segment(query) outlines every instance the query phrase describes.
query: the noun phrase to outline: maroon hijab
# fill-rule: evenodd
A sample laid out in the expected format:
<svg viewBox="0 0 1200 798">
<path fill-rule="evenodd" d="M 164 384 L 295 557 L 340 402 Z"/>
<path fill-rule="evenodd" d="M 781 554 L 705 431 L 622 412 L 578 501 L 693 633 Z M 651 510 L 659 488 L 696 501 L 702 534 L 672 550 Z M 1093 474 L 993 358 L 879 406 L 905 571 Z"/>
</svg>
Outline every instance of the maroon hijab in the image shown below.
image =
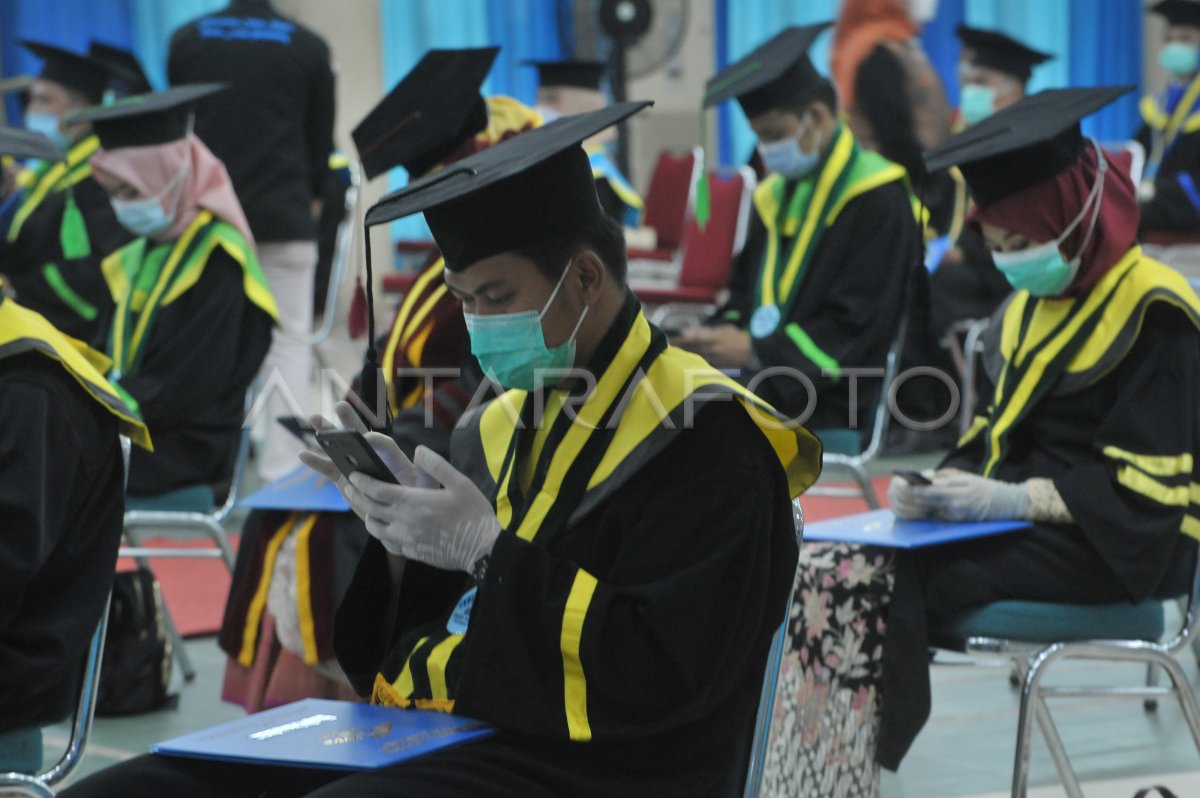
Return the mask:
<svg viewBox="0 0 1200 798">
<path fill-rule="evenodd" d="M 1075 164 L 1046 181 L 975 210 L 972 221 L 987 223 L 1026 236 L 1038 243 L 1055 240 L 1082 211 L 1099 173 L 1096 148 L 1090 140 L 1085 140 L 1085 150 Z M 1079 271 L 1063 294 L 1079 294 L 1090 290 L 1128 251 L 1136 242 L 1139 214 L 1136 191 L 1128 172 L 1107 155 L 1108 166 L 1105 172 L 1099 212 L 1095 228 L 1081 257 Z M 1085 216 L 1060 246 L 1064 259 L 1074 259 L 1087 236 L 1094 208 L 1088 207 Z"/>
</svg>

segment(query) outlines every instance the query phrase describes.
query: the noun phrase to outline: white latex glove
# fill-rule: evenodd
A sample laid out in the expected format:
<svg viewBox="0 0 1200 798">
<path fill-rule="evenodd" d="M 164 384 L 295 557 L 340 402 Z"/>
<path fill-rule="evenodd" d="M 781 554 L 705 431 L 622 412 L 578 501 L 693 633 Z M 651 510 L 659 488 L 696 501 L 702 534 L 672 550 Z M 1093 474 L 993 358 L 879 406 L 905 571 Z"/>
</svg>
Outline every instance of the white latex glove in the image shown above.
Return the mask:
<svg viewBox="0 0 1200 798">
<path fill-rule="evenodd" d="M 933 515 L 940 518 L 958 521 L 1011 520 L 1028 518 L 1030 500 L 1026 484 L 1003 482 L 959 471 L 940 471 L 935 474 L 932 485 L 915 489 L 920 492 L 923 501 L 928 501 L 934 508 Z"/>
<path fill-rule="evenodd" d="M 936 508 L 928 499 L 924 492 L 924 486 L 914 485 L 899 476 L 893 476 L 890 482 L 887 495 L 890 507 L 897 518 L 909 520 L 914 519 L 929 518 L 933 516 Z M 921 473 L 932 480 L 934 474 L 930 469 Z"/>
<path fill-rule="evenodd" d="M 399 482 L 405 485 L 416 485 L 418 481 L 415 468 L 391 438 L 377 432 L 369 432 L 358 414 L 348 402 L 341 401 L 334 408 L 343 428 L 355 430 L 363 434 L 365 439 L 377 452 Z M 304 450 L 299 453 L 299 459 L 306 465 L 334 483 L 352 508 L 350 482 L 333 463 L 330 458 L 317 451 Z M 333 430 L 338 428 L 323 416 L 314 415 L 309 418 L 310 425 L 317 431 Z"/>
<path fill-rule="evenodd" d="M 415 473 L 422 477 L 417 486 L 388 484 L 358 472 L 351 476 L 347 500 L 356 513 L 365 520 L 367 532 L 381 541 L 388 551 L 441 569 L 471 572 L 476 562 L 491 551 L 500 532 L 500 526 L 490 501 L 470 480 L 434 451 L 422 446 L 415 453 Z M 427 477 L 434 487 L 425 487 Z"/>
</svg>

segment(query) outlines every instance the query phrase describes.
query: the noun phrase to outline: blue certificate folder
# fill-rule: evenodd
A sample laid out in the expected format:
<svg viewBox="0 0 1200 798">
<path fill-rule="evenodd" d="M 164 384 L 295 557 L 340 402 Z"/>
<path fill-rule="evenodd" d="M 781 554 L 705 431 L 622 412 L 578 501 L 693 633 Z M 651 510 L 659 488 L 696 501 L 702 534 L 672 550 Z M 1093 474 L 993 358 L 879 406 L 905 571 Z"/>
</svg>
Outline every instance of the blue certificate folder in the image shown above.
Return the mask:
<svg viewBox="0 0 1200 798">
<path fill-rule="evenodd" d="M 932 520 L 897 520 L 891 510 L 882 509 L 874 511 L 805 524 L 804 541 L 831 541 L 878 545 L 899 548 L 915 548 L 1010 532 L 1029 527 L 1030 523 L 1026 521 L 959 522 Z"/>
<path fill-rule="evenodd" d="M 155 744 L 150 751 L 159 754 L 257 764 L 344 770 L 371 770 L 393 765 L 437 750 L 494 734 L 494 729 L 481 721 L 439 712 L 401 709 L 353 702 L 318 699 L 305 699 Z"/>
<path fill-rule="evenodd" d="M 304 465 L 300 465 L 286 475 L 239 502 L 240 506 L 254 509 L 320 512 L 318 511 L 349 511 L 349 507 L 334 483 Z"/>
</svg>

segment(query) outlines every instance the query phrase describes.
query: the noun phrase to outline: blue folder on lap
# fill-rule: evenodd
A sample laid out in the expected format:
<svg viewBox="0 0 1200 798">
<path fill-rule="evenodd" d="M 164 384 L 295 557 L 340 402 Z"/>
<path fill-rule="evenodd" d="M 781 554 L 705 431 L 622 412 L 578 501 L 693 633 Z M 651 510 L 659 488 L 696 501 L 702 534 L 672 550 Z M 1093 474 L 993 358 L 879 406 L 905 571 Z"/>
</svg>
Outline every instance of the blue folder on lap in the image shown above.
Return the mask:
<svg viewBox="0 0 1200 798">
<path fill-rule="evenodd" d="M 334 483 L 304 465 L 299 465 L 296 469 L 239 502 L 239 506 L 255 509 L 319 512 L 324 511 L 349 511 L 349 507 Z"/>
<path fill-rule="evenodd" d="M 494 734 L 494 729 L 481 721 L 440 712 L 401 709 L 354 702 L 314 699 L 305 699 L 155 744 L 150 750 L 157 754 L 248 763 L 344 770 L 371 770 L 393 765 L 431 752 Z"/>
<path fill-rule="evenodd" d="M 1010 532 L 1032 526 L 1028 521 L 957 522 L 934 520 L 897 520 L 891 510 L 883 509 L 805 524 L 804 541 L 830 541 L 877 545 L 898 548 L 915 548 Z"/>
</svg>

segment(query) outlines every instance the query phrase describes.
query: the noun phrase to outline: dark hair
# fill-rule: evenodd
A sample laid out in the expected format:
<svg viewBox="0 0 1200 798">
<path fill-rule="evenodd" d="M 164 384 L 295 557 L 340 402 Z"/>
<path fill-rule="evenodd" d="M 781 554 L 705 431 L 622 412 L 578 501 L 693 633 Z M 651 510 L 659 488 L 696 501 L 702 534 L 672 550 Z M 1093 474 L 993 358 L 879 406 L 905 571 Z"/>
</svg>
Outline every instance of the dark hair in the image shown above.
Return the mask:
<svg viewBox="0 0 1200 798">
<path fill-rule="evenodd" d="M 610 276 L 620 285 L 624 285 L 627 268 L 625 241 L 622 226 L 606 215 L 598 214 L 593 222 L 573 233 L 516 249 L 513 253 L 533 261 L 538 270 L 551 282 L 557 282 L 570 259 L 582 248 L 589 248 L 595 251 L 606 267 Z"/>
</svg>

